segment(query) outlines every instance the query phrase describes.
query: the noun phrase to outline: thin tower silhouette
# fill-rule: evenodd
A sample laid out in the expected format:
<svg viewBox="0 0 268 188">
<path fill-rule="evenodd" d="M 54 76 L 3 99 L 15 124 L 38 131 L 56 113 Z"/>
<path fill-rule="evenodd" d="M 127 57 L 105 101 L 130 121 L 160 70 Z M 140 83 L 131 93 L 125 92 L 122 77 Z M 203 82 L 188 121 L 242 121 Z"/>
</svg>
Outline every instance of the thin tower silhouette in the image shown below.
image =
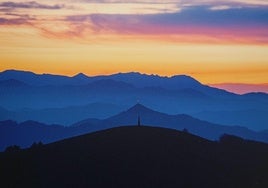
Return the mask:
<svg viewBox="0 0 268 188">
<path fill-rule="evenodd" d="M 140 128 L 141 124 L 140 115 L 138 113 L 138 125 Z"/>
<path fill-rule="evenodd" d="M 139 108 L 138 111 L 138 119 L 137 124 L 140 128 L 141 125 L 141 122 Z M 139 100 L 138 98 L 137 103 L 137 105 L 140 105 Z"/>
</svg>

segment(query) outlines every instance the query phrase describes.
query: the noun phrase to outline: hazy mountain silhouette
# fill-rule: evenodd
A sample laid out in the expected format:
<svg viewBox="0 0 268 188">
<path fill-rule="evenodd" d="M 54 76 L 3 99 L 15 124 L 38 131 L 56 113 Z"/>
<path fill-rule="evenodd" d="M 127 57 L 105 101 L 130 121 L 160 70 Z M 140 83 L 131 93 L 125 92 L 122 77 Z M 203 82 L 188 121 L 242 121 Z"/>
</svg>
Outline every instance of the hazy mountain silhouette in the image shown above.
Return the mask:
<svg viewBox="0 0 268 188">
<path fill-rule="evenodd" d="M 63 187 L 67 188 L 72 187 L 114 187 L 121 188 L 152 187 L 157 188 L 163 187 L 167 188 L 188 187 L 197 188 L 201 187 L 212 188 L 235 188 L 239 187 L 248 188 L 262 188 L 268 186 L 267 169 L 268 171 L 268 145 L 244 140 L 240 138 L 226 135 L 221 138 L 220 142 L 212 142 L 185 132 L 176 131 L 169 129 L 150 127 L 123 127 L 110 129 L 65 140 L 47 145 L 37 145 L 25 150 L 20 151 L 18 148 L 11 149 L 4 153 L 0 153 L 0 170 L 1 176 L 0 187 L 49 187 L 54 188 Z"/>
<path fill-rule="evenodd" d="M 0 73 L 0 80 L 16 79 L 24 82 L 30 85 L 71 85 L 76 84 L 80 85 L 100 80 L 113 80 L 118 81 L 127 82 L 137 87 L 153 87 L 151 86 L 162 87 L 168 89 L 176 89 L 198 87 L 202 84 L 197 81 L 189 76 L 183 75 L 179 75 L 171 77 L 162 77 L 155 75 L 149 75 L 132 72 L 128 73 L 121 73 L 110 75 L 105 76 L 101 76 L 89 77 L 82 73 L 80 73 L 72 77 L 56 75 L 48 74 L 37 74 L 27 71 L 7 70 Z"/>
<path fill-rule="evenodd" d="M 99 76 L 89 77 L 81 73 L 78 74 L 72 77 L 56 75 L 46 74 L 36 74 L 31 72 L 25 71 L 7 70 L 0 73 L 0 80 L 15 79 L 24 82 L 30 85 L 44 86 L 45 85 L 83 85 L 101 80 L 112 80 L 127 83 L 139 88 L 152 87 L 157 87 L 169 90 L 181 90 L 189 88 L 194 89 L 198 91 L 207 92 L 213 94 L 219 94 L 222 96 L 231 95 L 231 93 L 215 88 L 210 87 L 202 84 L 193 78 L 189 76 L 185 75 L 178 75 L 170 77 L 162 77 L 157 75 L 153 75 L 141 74 L 137 72 L 121 73 L 111 75 L 103 76 Z"/>
<path fill-rule="evenodd" d="M 165 89 L 169 89 L 176 90 L 187 88 L 199 88 L 202 84 L 193 78 L 189 76 L 183 75 L 178 75 L 170 77 L 162 77 L 157 75 L 153 75 L 141 74 L 137 72 L 131 72 L 129 73 L 120 73 L 108 76 L 96 77 L 99 79 L 103 79 L 107 77 L 114 80 L 127 82 L 135 86 L 140 88 L 149 87 L 160 87 Z"/>
<path fill-rule="evenodd" d="M 268 135 L 261 132 L 256 132 L 241 126 L 230 126 L 215 124 L 205 121 L 200 120 L 184 114 L 174 115 L 170 115 L 152 110 L 140 104 L 136 104 L 128 110 L 107 119 L 99 121 L 98 124 L 107 125 L 132 125 L 137 123 L 138 115 L 140 117 L 142 124 L 170 128 L 180 130 L 186 129 L 190 132 L 196 135 L 212 140 L 217 140 L 221 135 L 226 133 L 239 136 L 244 138 L 261 141 L 268 142 Z M 90 119 L 88 122 L 80 123 L 80 126 L 93 125 Z"/>
<path fill-rule="evenodd" d="M 59 83 L 57 84 L 62 84 L 62 81 L 66 81 L 68 78 L 69 77 L 54 75 L 46 74 L 38 75 L 34 73 L 27 71 L 8 70 L 1 72 L 0 80 L 16 79 L 17 80 L 22 81 L 30 85 L 49 85 L 56 81 Z"/>
<path fill-rule="evenodd" d="M 110 79 L 103 79 L 101 80 L 95 81 L 87 85 L 90 89 L 94 89 L 94 91 L 99 90 L 116 89 L 114 90 L 118 91 L 118 89 L 122 91 L 129 89 L 132 89 L 133 87 L 132 85 L 122 81 L 117 81 Z"/>
<path fill-rule="evenodd" d="M 268 101 L 268 95 L 267 93 L 259 92 L 252 92 L 250 93 L 249 93 L 242 95 L 243 97 L 248 99 L 255 100 L 264 100 Z"/>
<path fill-rule="evenodd" d="M 212 94 L 212 95 L 217 94 L 223 96 L 229 96 L 234 94 L 221 89 L 211 87 L 202 84 L 198 81 L 190 76 L 184 75 L 176 75 L 171 77 L 167 77 L 163 76 L 142 74 L 137 72 L 121 73 L 114 74 L 110 75 L 100 76 L 96 76 L 90 77 L 82 73 L 80 73 L 72 77 L 59 75 L 47 74 L 36 74 L 32 72 L 28 71 L 11 70 L 7 70 L 0 73 L 0 81 L 11 80 L 15 80 L 23 82 L 29 85 L 36 86 L 57 85 L 85 85 L 95 81 L 104 80 L 112 80 L 127 83 L 139 88 L 154 87 L 161 88 L 169 90 L 181 90 L 190 88 L 199 91 Z"/>
<path fill-rule="evenodd" d="M 268 83 L 264 84 L 250 84 L 232 83 L 221 83 L 219 84 L 211 84 L 212 87 L 222 88 L 222 89 L 234 91 L 236 93 L 241 94 L 253 92 L 263 92 L 268 93 Z"/>
<path fill-rule="evenodd" d="M 36 74 L 32 72 L 28 71 L 27 71 L 7 70 L 0 73 L 0 80 L 4 80 L 13 79 L 21 81 L 26 83 L 30 85 L 40 86 L 49 85 L 79 85 L 88 83 L 88 80 L 86 76 L 84 75 L 79 74 L 73 77 L 63 76 L 59 75 L 45 74 Z"/>
<path fill-rule="evenodd" d="M 23 116 L 23 109 L 54 109 L 65 108 L 71 106 L 84 106 L 91 103 L 110 103 L 120 106 L 129 106 L 133 104 L 138 100 L 150 108 L 169 114 L 187 114 L 195 116 L 205 120 L 223 124 L 228 123 L 228 125 L 241 125 L 256 130 L 262 130 L 267 129 L 268 116 L 264 113 L 267 111 L 268 95 L 263 93 L 253 93 L 242 95 L 238 95 L 215 88 L 204 85 L 189 76 L 181 75 L 170 77 L 163 77 L 155 75 L 149 75 L 137 73 L 122 73 L 111 75 L 89 77 L 81 73 L 72 77 L 46 74 L 40 75 L 28 72 L 8 70 L 0 73 L 0 98 L 0 106 L 10 111 L 22 112 L 21 116 Z M 245 121 L 245 118 L 237 113 L 235 120 L 231 117 L 227 120 L 228 116 L 226 116 L 226 121 L 216 117 L 222 116 L 218 113 L 222 111 L 227 113 L 238 112 L 251 112 L 244 115 L 252 117 L 250 121 Z M 75 118 L 67 122 L 73 122 L 83 120 Z M 7 120 L 11 117 L 2 115 L 3 120 Z M 206 115 L 199 115 L 205 112 L 213 112 Z M 72 118 L 72 114 L 69 113 L 65 115 Z M 44 121 L 44 123 L 51 123 L 51 121 Z M 25 116 L 21 119 L 25 119 L 29 116 Z M 25 83 L 22 85 L 17 82 Z M 7 87 L 8 84 L 13 87 Z"/>
<path fill-rule="evenodd" d="M 113 104 L 103 103 L 92 103 L 87 105 L 75 106 L 69 106 L 61 108 L 53 108 L 37 109 L 33 109 L 29 108 L 11 111 L 0 107 L 0 121 L 8 120 L 11 119 L 20 123 L 29 120 L 31 120 L 47 124 L 59 124 L 67 126 L 71 125 L 79 121 L 89 118 L 95 118 L 102 119 L 107 118 L 120 112 L 127 107 Z"/>
<path fill-rule="evenodd" d="M 75 135 L 74 131 L 70 129 L 66 129 L 62 126 L 58 125 L 47 125 L 32 121 L 28 121 L 18 124 L 16 122 L 12 121 L 4 121 L 0 122 L 0 150 L 4 150 L 7 146 L 14 145 L 18 145 L 21 147 L 29 147 L 33 142 L 37 142 L 41 141 L 45 143 L 47 143 L 51 142 L 65 138 L 69 136 L 70 137 Z"/>
<path fill-rule="evenodd" d="M 0 151 L 3 151 L 7 147 L 13 145 L 17 145 L 23 148 L 28 147 L 35 142 L 51 143 L 52 142 L 79 135 L 100 130 L 107 128 L 107 125 L 101 126 L 94 125 L 88 126 L 78 126 L 66 127 L 59 125 L 48 125 L 33 121 L 27 121 L 20 123 L 13 121 L 9 120 L 7 121 L 0 121 Z M 97 118 L 96 121 L 100 121 Z"/>
<path fill-rule="evenodd" d="M 256 132 L 244 127 L 234 126 L 227 126 L 215 124 L 200 120 L 184 114 L 176 115 L 169 115 L 152 110 L 140 104 L 136 104 L 136 105 L 127 110 L 116 115 L 102 120 L 93 118 L 86 119 L 76 123 L 70 127 L 66 127 L 58 125 L 49 125 L 31 121 L 27 121 L 19 124 L 13 121 L 4 121 L 0 122 L 0 150 L 2 150 L 8 146 L 13 145 L 18 145 L 25 148 L 34 142 L 42 141 L 43 143 L 47 143 L 73 136 L 119 126 L 128 125 L 138 125 L 138 116 L 140 116 L 141 123 L 145 125 L 170 128 L 180 130 L 187 129 L 190 133 L 212 140 L 218 140 L 220 136 L 226 133 L 239 136 L 247 139 L 266 142 L 268 143 L 268 132 Z"/>
<path fill-rule="evenodd" d="M 88 76 L 82 73 L 78 73 L 78 74 L 72 77 L 75 79 L 83 80 L 87 80 L 90 78 Z"/>
<path fill-rule="evenodd" d="M 254 126 L 255 131 L 256 130 L 262 130 L 264 127 L 260 125 L 268 125 L 268 119 L 264 116 L 267 116 L 268 112 L 268 108 L 267 110 L 265 110 L 247 109 L 249 110 L 225 111 L 207 111 L 201 112 L 194 114 L 191 115 L 199 119 L 207 120 L 207 121 L 219 124 L 232 125 L 242 125 L 246 126 L 249 125 L 249 127 Z"/>
<path fill-rule="evenodd" d="M 6 89 L 8 88 L 21 87 L 25 87 L 29 86 L 25 83 L 21 81 L 19 81 L 15 79 L 9 79 L 7 80 L 1 80 L 0 83 L 0 87 L 1 89 L 6 88 Z"/>
</svg>

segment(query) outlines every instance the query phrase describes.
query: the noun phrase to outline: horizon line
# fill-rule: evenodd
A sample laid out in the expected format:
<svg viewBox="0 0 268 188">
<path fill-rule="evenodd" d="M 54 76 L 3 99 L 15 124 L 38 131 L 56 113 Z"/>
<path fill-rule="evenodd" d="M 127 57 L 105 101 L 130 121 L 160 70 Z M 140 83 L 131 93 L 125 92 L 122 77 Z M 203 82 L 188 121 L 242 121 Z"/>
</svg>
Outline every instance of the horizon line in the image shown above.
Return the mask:
<svg viewBox="0 0 268 188">
<path fill-rule="evenodd" d="M 82 74 L 87 78 L 111 76 L 121 74 L 138 74 L 142 76 L 154 76 L 154 77 L 170 79 L 175 77 L 178 76 L 183 76 L 188 77 L 203 85 L 210 87 L 211 87 L 224 90 L 233 93 L 240 95 L 246 94 L 249 93 L 263 93 L 268 94 L 268 83 L 258 83 L 238 82 L 222 82 L 208 83 L 202 82 L 197 79 L 193 76 L 185 74 L 178 74 L 169 76 L 156 74 L 150 74 L 137 71 L 123 72 L 119 72 L 103 74 L 88 75 L 88 74 L 81 72 L 75 74 L 69 75 L 54 73 L 40 72 L 42 73 L 34 72 L 36 71 L 17 69 L 4 69 L 6 70 L 1 70 L 0 74 L 7 71 L 15 71 L 20 72 L 31 73 L 40 76 L 45 75 L 58 76 L 62 76 L 68 78 L 74 78 L 80 74 Z"/>
<path fill-rule="evenodd" d="M 128 74 L 132 73 L 137 74 L 151 76 L 155 76 L 165 78 L 171 78 L 177 76 L 185 76 L 190 77 L 198 81 L 197 79 L 196 79 L 192 76 L 185 74 L 180 74 L 168 75 L 164 75 L 152 73 L 148 73 L 132 70 L 134 71 L 125 71 L 127 72 L 120 71 L 111 73 L 103 74 L 89 74 L 82 72 L 78 72 L 74 74 L 69 75 L 69 74 L 50 73 L 48 72 L 37 72 L 29 70 L 17 69 L 2 69 L 0 73 L 2 73 L 6 71 L 11 71 L 26 72 L 33 73 L 37 75 L 50 75 L 59 76 L 63 76 L 67 77 L 72 78 L 80 74 L 82 74 L 90 78 L 90 77 L 101 76 L 108 76 L 120 74 Z"/>
<path fill-rule="evenodd" d="M 131 74 L 131 73 L 149 76 L 154 76 L 164 78 L 170 78 L 178 76 L 185 76 L 190 77 L 193 79 L 194 79 L 202 84 L 209 85 L 207 86 L 214 85 L 222 85 L 226 84 L 233 85 L 239 84 L 244 85 L 263 86 L 268 86 L 268 82 L 257 83 L 241 82 L 213 82 L 215 83 L 209 82 L 202 82 L 195 78 L 195 77 L 188 74 L 179 74 L 167 75 L 151 73 L 142 72 L 133 70 L 134 71 L 125 71 L 127 72 L 120 71 L 111 73 L 93 74 L 89 74 L 82 72 L 78 72 L 74 74 L 66 74 L 50 72 L 41 72 L 30 70 L 20 69 L 16 69 L 10 68 L 12 69 L 2 69 L 0 73 L 2 73 L 6 71 L 12 71 L 25 72 L 32 73 L 38 75 L 48 75 L 59 76 L 63 76 L 67 77 L 72 78 L 80 74 L 82 74 L 89 78 L 91 77 L 104 76 L 110 76 L 120 74 Z"/>
</svg>

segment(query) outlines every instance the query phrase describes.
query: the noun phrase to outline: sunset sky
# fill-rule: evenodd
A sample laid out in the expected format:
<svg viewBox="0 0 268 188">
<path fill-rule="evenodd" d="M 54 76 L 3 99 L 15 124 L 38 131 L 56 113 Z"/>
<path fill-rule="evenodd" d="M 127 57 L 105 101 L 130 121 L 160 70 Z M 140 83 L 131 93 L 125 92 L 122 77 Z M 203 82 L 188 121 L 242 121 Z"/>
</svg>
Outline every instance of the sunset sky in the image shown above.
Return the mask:
<svg viewBox="0 0 268 188">
<path fill-rule="evenodd" d="M 28 70 L 38 73 L 47 73 L 73 75 L 82 72 L 88 75 L 107 74 L 135 71 L 149 74 L 170 75 L 186 74 L 194 77 L 203 83 L 268 83 L 268 0 L 124 0 L 34 0 L 0 0 L 0 71 L 8 69 Z"/>
</svg>

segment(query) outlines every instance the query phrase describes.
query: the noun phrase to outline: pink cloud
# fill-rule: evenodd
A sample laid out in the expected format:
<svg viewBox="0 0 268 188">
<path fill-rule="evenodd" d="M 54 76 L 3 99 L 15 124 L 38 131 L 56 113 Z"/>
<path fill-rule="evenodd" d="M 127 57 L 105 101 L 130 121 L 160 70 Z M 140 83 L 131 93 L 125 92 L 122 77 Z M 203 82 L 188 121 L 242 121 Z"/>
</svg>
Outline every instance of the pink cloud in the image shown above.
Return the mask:
<svg viewBox="0 0 268 188">
<path fill-rule="evenodd" d="M 36 15 L 33 20 L 30 15 L 28 18 L 12 13 L 17 16 L 9 17 L 6 12 L 3 18 L 0 15 L 0 25 L 16 25 L 27 24 L 38 29 L 43 36 L 50 37 L 71 39 L 75 38 L 83 40 L 96 40 L 106 36 L 121 37 L 125 36 L 131 39 L 136 39 L 141 38 L 142 40 L 147 39 L 170 41 L 174 42 L 199 43 L 230 43 L 249 44 L 268 45 L 268 15 L 266 7 L 262 8 L 258 7 L 251 8 L 214 11 L 210 10 L 206 5 L 205 7 L 192 7 L 181 12 L 175 13 L 141 15 L 137 14 L 98 14 L 59 16 L 60 17 L 50 16 L 46 17 Z"/>
<path fill-rule="evenodd" d="M 176 42 L 192 42 L 227 43 L 238 43 L 245 44 L 249 43 L 260 44 L 268 44 L 268 25 L 254 25 L 250 26 L 244 25 L 222 25 L 224 26 L 208 24 L 210 25 L 199 25 L 187 23 L 177 24 L 165 24 L 149 22 L 143 19 L 146 16 L 125 15 L 127 16 L 115 15 L 85 15 L 83 16 L 72 16 L 67 18 L 67 22 L 71 25 L 71 28 L 85 35 L 88 33 L 93 33 L 96 35 L 112 34 L 122 36 L 129 36 L 135 38 L 139 38 L 141 37 L 150 39 L 151 38 L 155 39 L 156 38 L 163 40 L 170 40 Z"/>
</svg>

